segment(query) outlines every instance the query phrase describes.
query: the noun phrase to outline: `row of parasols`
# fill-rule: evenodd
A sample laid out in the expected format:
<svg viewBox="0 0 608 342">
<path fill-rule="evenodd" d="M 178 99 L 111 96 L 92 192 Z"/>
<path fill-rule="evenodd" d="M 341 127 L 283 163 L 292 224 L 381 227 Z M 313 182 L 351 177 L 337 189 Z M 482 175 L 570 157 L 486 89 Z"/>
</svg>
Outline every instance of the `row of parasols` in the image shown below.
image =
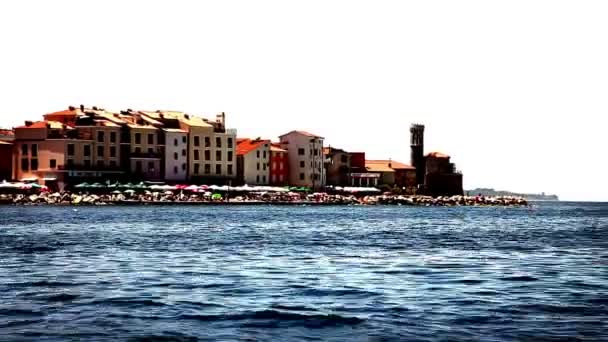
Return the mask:
<svg viewBox="0 0 608 342">
<path fill-rule="evenodd" d="M 162 191 L 179 191 L 181 190 L 195 192 L 206 192 L 210 191 L 227 192 L 300 192 L 309 192 L 310 188 L 298 187 L 283 187 L 261 186 L 250 186 L 246 185 L 233 187 L 234 186 L 202 185 L 168 185 L 164 184 L 160 185 L 157 184 L 149 185 L 142 182 L 135 184 L 130 183 L 122 184 L 118 183 L 114 184 L 108 184 L 94 183 L 90 184 L 85 182 L 74 186 L 75 189 L 88 190 L 120 190 L 131 190 L 135 191 L 139 190 Z"/>
<path fill-rule="evenodd" d="M 8 182 L 4 181 L 0 183 L 0 189 L 5 189 L 26 190 L 37 189 L 41 191 L 47 191 L 49 187 L 35 183 L 13 182 Z"/>
</svg>

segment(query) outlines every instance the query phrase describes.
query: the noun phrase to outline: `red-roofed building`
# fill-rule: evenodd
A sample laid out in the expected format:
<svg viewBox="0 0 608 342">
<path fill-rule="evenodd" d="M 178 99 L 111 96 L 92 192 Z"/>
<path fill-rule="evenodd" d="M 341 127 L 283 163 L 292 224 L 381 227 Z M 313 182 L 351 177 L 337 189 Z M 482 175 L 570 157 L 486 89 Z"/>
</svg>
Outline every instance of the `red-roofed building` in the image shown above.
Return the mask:
<svg viewBox="0 0 608 342">
<path fill-rule="evenodd" d="M 288 153 L 286 149 L 283 149 L 279 143 L 271 143 L 270 154 L 271 155 L 270 162 L 270 184 L 276 186 L 284 186 L 288 185 L 289 169 L 289 162 L 287 153 Z"/>
<path fill-rule="evenodd" d="M 411 193 L 415 192 L 416 186 L 416 169 L 409 165 L 389 159 L 390 160 L 366 160 L 366 168 L 369 173 L 379 173 L 381 176 L 379 181 L 379 185 L 385 185 L 397 187 Z"/>
<path fill-rule="evenodd" d="M 237 160 L 237 180 L 240 184 L 255 185 L 268 185 L 270 182 L 270 172 L 271 144 L 270 140 L 264 140 L 258 139 L 254 140 L 250 139 L 238 139 L 236 148 Z"/>
<path fill-rule="evenodd" d="M 323 189 L 326 183 L 325 170 L 325 162 L 323 152 L 323 148 L 324 138 L 308 132 L 295 130 L 279 136 L 281 147 L 289 152 L 287 152 L 289 163 L 289 176 L 288 183 L 293 186 L 303 187 L 307 187 L 315 189 Z"/>
</svg>

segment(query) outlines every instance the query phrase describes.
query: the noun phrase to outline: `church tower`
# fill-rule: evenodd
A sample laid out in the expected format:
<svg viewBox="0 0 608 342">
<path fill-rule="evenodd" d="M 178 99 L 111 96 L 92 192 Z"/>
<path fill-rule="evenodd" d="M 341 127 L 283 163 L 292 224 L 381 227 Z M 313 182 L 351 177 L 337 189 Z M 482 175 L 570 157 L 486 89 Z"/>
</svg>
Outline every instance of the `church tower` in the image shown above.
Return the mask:
<svg viewBox="0 0 608 342">
<path fill-rule="evenodd" d="M 411 153 L 410 164 L 416 168 L 416 181 L 417 185 L 423 185 L 426 171 L 426 164 L 424 156 L 424 134 L 425 126 L 420 124 L 412 124 L 410 127 L 410 139 Z"/>
</svg>

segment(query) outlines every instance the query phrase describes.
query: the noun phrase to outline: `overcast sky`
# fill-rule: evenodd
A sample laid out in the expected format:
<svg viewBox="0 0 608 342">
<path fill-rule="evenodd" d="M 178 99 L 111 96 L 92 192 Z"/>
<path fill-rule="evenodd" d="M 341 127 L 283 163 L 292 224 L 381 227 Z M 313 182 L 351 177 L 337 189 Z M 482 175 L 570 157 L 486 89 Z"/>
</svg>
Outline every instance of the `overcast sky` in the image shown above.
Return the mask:
<svg viewBox="0 0 608 342">
<path fill-rule="evenodd" d="M 426 125 L 426 152 L 437 150 L 449 154 L 464 174 L 465 188 L 488 187 L 517 191 L 555 193 L 570 200 L 608 200 L 608 118 L 608 1 L 350 1 L 97 1 L 54 1 L 3 1 L 0 5 L 0 126 L 10 127 L 71 105 L 95 105 L 110 109 L 174 109 L 214 117 L 215 112 L 226 111 L 228 125 L 238 129 L 239 136 L 273 138 L 292 129 L 308 130 L 326 137 L 326 144 L 352 151 L 366 151 L 369 159 L 393 159 L 409 163 L 409 123 L 418 122 Z"/>
</svg>

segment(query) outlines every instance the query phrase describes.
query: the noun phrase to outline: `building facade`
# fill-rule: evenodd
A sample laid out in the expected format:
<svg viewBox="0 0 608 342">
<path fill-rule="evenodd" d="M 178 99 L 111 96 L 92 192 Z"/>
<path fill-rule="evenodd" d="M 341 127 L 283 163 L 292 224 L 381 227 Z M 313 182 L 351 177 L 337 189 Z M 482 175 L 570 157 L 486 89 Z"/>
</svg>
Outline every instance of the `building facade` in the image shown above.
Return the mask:
<svg viewBox="0 0 608 342">
<path fill-rule="evenodd" d="M 272 143 L 270 150 L 270 184 L 274 186 L 284 186 L 289 185 L 288 181 L 289 177 L 289 162 L 287 153 L 288 153 L 286 149 L 281 148 L 279 143 Z"/>
<path fill-rule="evenodd" d="M 351 172 L 351 154 L 341 149 L 326 147 L 324 151 L 326 170 L 326 184 L 332 186 L 350 186 L 351 184 L 350 176 Z"/>
<path fill-rule="evenodd" d="M 287 151 L 289 163 L 289 184 L 294 186 L 307 187 L 318 189 L 325 187 L 325 179 L 323 149 L 323 144 L 324 138 L 304 131 L 292 131 L 280 136 L 281 147 Z"/>
<path fill-rule="evenodd" d="M 164 167 L 164 180 L 172 182 L 183 182 L 187 180 L 188 176 L 187 169 L 188 157 L 188 135 L 186 131 L 174 128 L 165 128 L 162 129 L 165 138 Z"/>
<path fill-rule="evenodd" d="M 271 144 L 270 140 L 263 140 L 239 139 L 237 145 L 237 177 L 240 184 L 255 185 L 266 185 L 270 184 L 270 174 Z"/>
</svg>

